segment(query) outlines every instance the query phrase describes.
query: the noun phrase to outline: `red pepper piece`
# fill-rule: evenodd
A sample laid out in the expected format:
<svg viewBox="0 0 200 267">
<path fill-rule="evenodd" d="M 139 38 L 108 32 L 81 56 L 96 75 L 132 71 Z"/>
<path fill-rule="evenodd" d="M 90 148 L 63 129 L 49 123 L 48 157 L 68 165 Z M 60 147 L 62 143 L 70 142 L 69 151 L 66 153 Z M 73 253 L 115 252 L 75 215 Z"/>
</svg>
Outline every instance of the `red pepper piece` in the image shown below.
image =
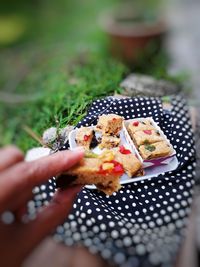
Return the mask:
<svg viewBox="0 0 200 267">
<path fill-rule="evenodd" d="M 151 135 L 152 133 L 152 131 L 150 130 L 144 130 L 143 132 L 148 135 Z"/>
<path fill-rule="evenodd" d="M 108 173 L 108 170 L 103 170 L 102 165 L 100 165 L 98 173 L 100 174 L 104 174 Z"/>
<path fill-rule="evenodd" d="M 121 154 L 131 154 L 131 151 L 127 149 L 122 145 L 121 145 L 119 150 Z"/>
<path fill-rule="evenodd" d="M 136 127 L 139 125 L 139 121 L 134 121 L 133 124 L 133 126 L 137 126 Z"/>
<path fill-rule="evenodd" d="M 124 171 L 123 166 L 119 163 L 114 167 L 113 172 L 116 173 L 124 173 Z"/>
<path fill-rule="evenodd" d="M 124 173 L 124 170 L 122 164 L 121 165 L 118 161 L 113 160 L 111 161 L 114 165 L 114 168 L 112 172 L 117 173 Z"/>
<path fill-rule="evenodd" d="M 90 137 L 90 135 L 84 135 L 84 141 L 88 141 Z"/>
<path fill-rule="evenodd" d="M 112 163 L 114 164 L 114 168 L 111 170 L 103 170 L 102 168 L 102 164 L 100 167 L 98 173 L 103 174 L 111 173 L 116 174 L 123 174 L 124 172 L 124 170 L 122 164 L 121 164 L 118 162 L 114 160 L 110 161 L 105 161 L 105 163 Z"/>
</svg>

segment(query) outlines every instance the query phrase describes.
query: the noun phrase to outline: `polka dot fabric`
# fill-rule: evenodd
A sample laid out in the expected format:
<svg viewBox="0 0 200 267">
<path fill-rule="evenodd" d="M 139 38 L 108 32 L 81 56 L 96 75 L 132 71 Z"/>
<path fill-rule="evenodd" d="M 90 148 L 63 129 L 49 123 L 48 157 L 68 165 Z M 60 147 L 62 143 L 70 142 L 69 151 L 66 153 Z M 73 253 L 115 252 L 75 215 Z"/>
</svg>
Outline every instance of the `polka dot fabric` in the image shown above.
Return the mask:
<svg viewBox="0 0 200 267">
<path fill-rule="evenodd" d="M 162 104 L 159 99 L 151 98 L 113 99 L 111 97 L 94 102 L 87 115 L 77 126 L 96 124 L 97 116 L 102 113 L 115 113 L 123 116 L 127 119 L 135 117 L 143 117 L 152 116 L 160 125 L 173 144 L 176 150 L 179 163 L 178 169 L 172 172 L 165 173 L 147 180 L 125 185 L 120 191 L 109 197 L 95 190 L 83 189 L 75 201 L 72 212 L 63 224 L 57 227 L 54 237 L 55 240 L 64 242 L 67 245 L 73 245 L 78 244 L 87 247 L 91 253 L 98 253 L 105 259 L 113 265 L 125 267 L 154 266 L 171 266 L 174 260 L 183 237 L 192 200 L 195 171 L 195 155 L 193 135 L 186 104 L 182 97 L 177 96 L 171 98 L 172 110 L 170 113 L 162 110 Z M 35 196 L 34 201 L 29 202 L 29 212 L 34 216 L 35 210 L 43 204 L 46 204 L 53 194 L 55 190 L 55 182 L 52 178 L 47 184 L 34 189 Z"/>
<path fill-rule="evenodd" d="M 119 99 L 112 97 L 108 97 L 108 98 L 100 100 L 95 101 L 90 108 L 87 115 L 77 126 L 78 127 L 83 126 L 96 125 L 99 115 L 104 114 L 114 113 L 124 117 L 125 119 L 129 119 L 137 117 L 153 117 L 153 118 L 159 125 L 162 121 L 163 116 L 162 103 L 159 99 L 151 98 L 153 97 L 147 98 L 135 98 Z"/>
</svg>

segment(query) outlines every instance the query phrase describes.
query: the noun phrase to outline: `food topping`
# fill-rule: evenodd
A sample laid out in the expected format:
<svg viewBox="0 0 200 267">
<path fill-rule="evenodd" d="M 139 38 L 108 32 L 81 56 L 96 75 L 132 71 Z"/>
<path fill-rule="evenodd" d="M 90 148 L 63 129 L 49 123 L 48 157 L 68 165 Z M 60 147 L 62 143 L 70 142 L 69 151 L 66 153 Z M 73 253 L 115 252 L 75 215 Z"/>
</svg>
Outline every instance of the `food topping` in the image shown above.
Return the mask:
<svg viewBox="0 0 200 267">
<path fill-rule="evenodd" d="M 114 164 L 112 163 L 103 163 L 102 165 L 102 169 L 105 170 L 112 170 L 114 168 Z"/>
<path fill-rule="evenodd" d="M 133 121 L 133 126 L 137 126 L 136 127 L 139 125 L 139 121 L 135 121 L 134 123 Z"/>
<path fill-rule="evenodd" d="M 155 151 L 156 147 L 153 145 L 147 145 L 146 144 L 145 149 L 151 152 Z"/>
<path fill-rule="evenodd" d="M 104 162 L 113 160 L 114 158 L 114 152 L 110 150 L 105 150 L 99 157 L 99 158 L 103 159 Z"/>
<path fill-rule="evenodd" d="M 124 173 L 124 171 L 123 167 L 119 162 L 114 168 L 114 172 L 117 173 Z"/>
<path fill-rule="evenodd" d="M 119 149 L 120 153 L 123 154 L 131 154 L 131 152 L 128 148 L 127 150 L 122 144 Z"/>
<path fill-rule="evenodd" d="M 86 151 L 84 155 L 85 158 L 98 158 L 99 156 L 99 155 L 94 153 L 90 151 Z"/>
<path fill-rule="evenodd" d="M 152 131 L 150 130 L 143 130 L 144 133 L 148 135 L 151 135 L 152 133 Z"/>
<path fill-rule="evenodd" d="M 108 162 L 104 162 L 100 167 L 98 173 L 103 174 L 111 173 L 116 174 L 123 174 L 124 172 L 123 165 L 118 162 L 114 160 L 112 160 Z"/>
<path fill-rule="evenodd" d="M 90 135 L 84 135 L 84 141 L 88 141 L 90 137 Z"/>
</svg>

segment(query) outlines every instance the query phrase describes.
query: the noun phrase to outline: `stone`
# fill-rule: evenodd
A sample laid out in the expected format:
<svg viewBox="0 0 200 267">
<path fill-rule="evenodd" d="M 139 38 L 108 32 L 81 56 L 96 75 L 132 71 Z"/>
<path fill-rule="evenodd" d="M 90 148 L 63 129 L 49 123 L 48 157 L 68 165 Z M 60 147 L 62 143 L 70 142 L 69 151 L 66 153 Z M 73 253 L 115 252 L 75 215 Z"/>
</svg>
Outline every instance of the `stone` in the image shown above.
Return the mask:
<svg viewBox="0 0 200 267">
<path fill-rule="evenodd" d="M 74 127 L 70 125 L 67 125 L 67 126 L 58 130 L 57 129 L 56 127 L 52 127 L 44 131 L 42 139 L 43 139 L 44 144 L 51 148 L 54 152 L 55 151 L 62 147 L 68 140 L 69 133 L 74 129 Z"/>
<path fill-rule="evenodd" d="M 147 96 L 160 97 L 162 96 L 176 94 L 180 92 L 181 90 L 180 86 L 177 85 L 169 81 L 161 80 L 157 80 L 151 76 L 138 74 L 131 74 L 123 80 L 120 85 L 123 89 L 124 90 L 120 93 L 123 95 L 132 97 L 137 96 Z"/>
<path fill-rule="evenodd" d="M 57 128 L 55 127 L 51 127 L 44 131 L 42 138 L 42 139 L 44 143 L 44 144 L 49 145 L 50 145 L 56 140 L 57 136 Z"/>
</svg>

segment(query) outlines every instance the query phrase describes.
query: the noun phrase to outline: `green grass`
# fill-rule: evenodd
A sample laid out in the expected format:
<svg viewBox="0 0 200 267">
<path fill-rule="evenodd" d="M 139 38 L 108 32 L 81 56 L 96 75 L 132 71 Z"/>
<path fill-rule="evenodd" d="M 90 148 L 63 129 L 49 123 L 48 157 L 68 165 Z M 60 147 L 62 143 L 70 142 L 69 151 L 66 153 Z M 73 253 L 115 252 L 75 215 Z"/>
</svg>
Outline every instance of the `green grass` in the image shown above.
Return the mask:
<svg viewBox="0 0 200 267">
<path fill-rule="evenodd" d="M 28 102 L 13 105 L 8 105 L 2 104 L 0 108 L 1 128 L 1 145 L 12 142 L 14 142 L 24 150 L 36 145 L 35 141 L 30 138 L 23 130 L 23 124 L 27 125 L 40 136 L 46 127 L 55 126 L 55 117 L 57 117 L 61 128 L 67 124 L 71 124 L 75 125 L 84 115 L 88 106 L 94 99 L 112 94 L 116 91 L 119 92 L 119 84 L 124 75 L 127 70 L 122 64 L 109 59 L 101 58 L 100 56 L 96 56 L 83 65 L 78 65 L 68 72 L 62 68 L 58 71 L 52 70 L 42 74 L 38 73 L 28 76 L 27 80 L 23 82 L 19 91 L 24 91 L 23 87 L 27 88 L 30 86 L 32 92 L 36 88 L 36 91 L 32 93 L 38 96 L 35 100 Z M 40 72 L 39 68 L 37 71 Z"/>
<path fill-rule="evenodd" d="M 61 0 L 52 2 L 48 1 L 37 2 L 39 6 L 34 6 L 35 9 L 23 5 L 24 9 L 18 6 L 18 13 L 27 18 L 28 24 L 28 31 L 19 42 L 12 46 L 4 47 L 0 50 L 0 66 L 1 70 L 0 83 L 0 93 L 5 92 L 10 95 L 11 104 L 5 98 L 0 98 L 0 146 L 10 143 L 14 143 L 25 151 L 34 146 L 38 145 L 23 129 L 24 124 L 28 126 L 36 133 L 41 136 L 44 130 L 49 127 L 56 125 L 55 118 L 58 119 L 60 127 L 64 127 L 67 124 L 77 124 L 85 114 L 87 109 L 93 100 L 110 95 L 116 92 L 120 93 L 120 89 L 119 85 L 121 81 L 131 70 L 121 63 L 113 59 L 110 55 L 107 49 L 107 41 L 108 41 L 98 25 L 98 16 L 105 7 L 109 7 L 114 1 L 99 0 L 72 1 Z M 147 62 L 146 59 L 141 59 L 141 63 L 133 71 L 150 74 L 158 78 L 175 79 L 167 74 L 168 59 L 164 53 L 160 51 L 154 58 Z M 25 100 L 18 103 L 16 98 L 16 94 L 21 94 L 25 95 Z"/>
</svg>

